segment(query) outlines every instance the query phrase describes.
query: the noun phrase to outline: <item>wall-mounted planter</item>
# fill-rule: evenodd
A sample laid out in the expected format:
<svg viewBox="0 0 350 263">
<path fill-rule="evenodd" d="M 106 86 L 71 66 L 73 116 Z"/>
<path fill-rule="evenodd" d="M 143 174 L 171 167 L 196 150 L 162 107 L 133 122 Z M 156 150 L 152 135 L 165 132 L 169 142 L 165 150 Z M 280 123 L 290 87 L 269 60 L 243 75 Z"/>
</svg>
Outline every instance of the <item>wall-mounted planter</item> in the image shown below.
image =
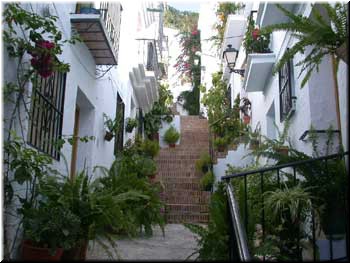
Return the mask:
<svg viewBox="0 0 350 263">
<path fill-rule="evenodd" d="M 110 141 L 113 139 L 114 135 L 112 132 L 106 131 L 105 138 L 104 136 L 105 140 Z"/>
<path fill-rule="evenodd" d="M 243 85 L 244 89 L 248 92 L 255 92 L 264 90 L 266 81 L 272 73 L 272 68 L 275 62 L 276 58 L 274 53 L 253 53 L 248 55 L 247 64 L 246 68 L 244 81 Z"/>
<path fill-rule="evenodd" d="M 250 122 L 251 117 L 249 115 L 245 115 L 244 114 L 243 119 L 244 124 L 249 124 Z"/>
</svg>

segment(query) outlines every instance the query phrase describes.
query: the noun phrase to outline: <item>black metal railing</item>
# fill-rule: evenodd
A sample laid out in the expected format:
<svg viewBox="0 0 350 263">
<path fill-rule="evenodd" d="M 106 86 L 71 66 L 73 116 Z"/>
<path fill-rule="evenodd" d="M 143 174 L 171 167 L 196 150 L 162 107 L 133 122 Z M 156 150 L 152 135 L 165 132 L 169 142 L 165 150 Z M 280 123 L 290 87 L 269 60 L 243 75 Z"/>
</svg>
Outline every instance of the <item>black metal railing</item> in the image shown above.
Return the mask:
<svg viewBox="0 0 350 263">
<path fill-rule="evenodd" d="M 278 259 L 282 252 L 288 251 L 286 260 L 305 261 L 340 261 L 349 259 L 349 238 L 348 213 L 348 179 L 345 162 L 348 157 L 348 152 L 302 160 L 229 175 L 222 177 L 229 188 L 239 190 L 230 192 L 231 199 L 239 204 L 239 208 L 242 213 L 239 217 L 238 223 L 230 222 L 237 227 L 241 224 L 245 235 L 238 235 L 236 230 L 231 232 L 230 255 L 237 256 L 237 251 L 240 251 L 239 243 L 244 244 L 247 240 L 249 247 L 249 253 L 256 259 L 266 261 Z M 301 185 L 306 186 L 311 195 L 317 191 L 324 189 L 331 189 L 329 193 L 325 191 L 325 195 L 318 199 L 311 199 L 312 206 L 301 220 L 300 210 L 297 215 L 297 224 L 287 226 L 290 232 L 275 232 L 281 226 L 271 219 L 271 210 L 266 209 L 264 200 L 266 191 L 272 192 L 281 189 L 289 183 L 289 188 Z M 279 233 L 275 241 L 281 246 L 279 252 L 274 254 L 266 249 L 271 242 L 272 232 Z M 323 213 L 327 208 L 335 211 L 326 221 Z M 235 214 L 231 214 L 231 218 L 239 216 L 239 209 Z M 240 252 L 239 260 L 246 261 Z M 325 210 L 318 210 L 320 206 Z M 230 208 L 231 213 L 235 212 Z M 324 182 L 322 186 L 319 182 Z"/>
</svg>

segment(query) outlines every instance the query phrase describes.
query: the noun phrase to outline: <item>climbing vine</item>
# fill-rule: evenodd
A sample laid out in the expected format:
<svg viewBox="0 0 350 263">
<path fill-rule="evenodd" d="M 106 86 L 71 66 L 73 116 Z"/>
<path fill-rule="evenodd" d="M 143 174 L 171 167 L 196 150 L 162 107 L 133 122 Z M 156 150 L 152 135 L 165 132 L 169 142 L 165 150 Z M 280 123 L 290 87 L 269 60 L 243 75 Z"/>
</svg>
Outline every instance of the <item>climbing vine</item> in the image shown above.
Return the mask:
<svg viewBox="0 0 350 263">
<path fill-rule="evenodd" d="M 27 105 L 31 102 L 30 92 L 29 87 L 31 82 L 33 91 L 36 87 L 36 79 L 38 75 L 42 78 L 49 78 L 55 72 L 69 72 L 69 64 L 63 62 L 58 58 L 62 53 L 63 46 L 67 43 L 73 44 L 80 39 L 76 35 L 68 40 L 62 39 L 62 33 L 56 26 L 57 17 L 51 15 L 46 17 L 42 17 L 37 14 L 28 11 L 24 9 L 17 3 L 7 3 L 3 13 L 3 36 L 4 46 L 10 61 L 15 64 L 16 75 L 14 79 L 3 83 L 3 93 L 6 105 L 10 110 L 8 118 L 4 118 L 5 130 L 4 157 L 4 209 L 5 213 L 14 216 L 9 206 L 10 206 L 13 197 L 18 197 L 19 203 L 28 205 L 33 204 L 36 191 L 37 178 L 45 172 L 52 160 L 46 155 L 38 152 L 27 146 L 24 133 L 25 128 L 22 123 L 24 119 L 30 120 L 30 113 Z M 15 247 L 16 240 L 22 221 L 17 226 L 16 234 L 11 245 L 9 240 L 6 225 L 6 218 L 5 216 L 4 239 L 4 257 L 9 259 Z M 13 184 L 25 186 L 24 197 L 14 192 Z M 19 125 L 20 136 L 16 135 L 16 131 L 15 123 Z"/>
</svg>

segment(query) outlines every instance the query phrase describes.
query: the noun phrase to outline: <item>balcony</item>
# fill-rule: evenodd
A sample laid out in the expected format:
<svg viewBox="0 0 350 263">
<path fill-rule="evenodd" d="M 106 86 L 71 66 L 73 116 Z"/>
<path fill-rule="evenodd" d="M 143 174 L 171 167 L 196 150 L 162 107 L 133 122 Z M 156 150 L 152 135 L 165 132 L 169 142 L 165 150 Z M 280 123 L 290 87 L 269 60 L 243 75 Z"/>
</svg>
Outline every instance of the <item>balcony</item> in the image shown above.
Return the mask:
<svg viewBox="0 0 350 263">
<path fill-rule="evenodd" d="M 119 2 L 102 2 L 99 9 L 93 8 L 91 4 L 88 8 L 78 3 L 76 13 L 71 15 L 71 22 L 73 27 L 80 36 L 90 51 L 95 61 L 96 65 L 118 65 L 118 59 L 119 44 L 120 30 L 121 14 L 122 8 Z"/>
<path fill-rule="evenodd" d="M 287 22 L 289 18 L 277 7 L 275 3 L 262 2 L 259 6 L 257 18 L 257 23 L 260 27 L 260 28 L 274 24 Z M 295 11 L 295 10 L 298 5 L 299 4 L 293 3 L 280 3 L 282 7 L 288 10 L 289 11 Z"/>
<path fill-rule="evenodd" d="M 243 86 L 246 92 L 252 92 L 263 91 L 265 86 L 266 81 L 271 74 L 273 65 L 274 65 L 276 59 L 274 53 L 252 53 L 248 54 L 247 63 L 245 72 L 245 76 Z"/>
<path fill-rule="evenodd" d="M 129 73 L 129 78 L 135 93 L 139 106 L 145 114 L 149 112 L 152 107 L 154 102 L 158 100 L 159 97 L 157 83 L 155 76 L 151 73 L 144 70 L 144 66 L 141 64 L 139 64 L 138 67 L 133 68 L 132 72 Z"/>
</svg>

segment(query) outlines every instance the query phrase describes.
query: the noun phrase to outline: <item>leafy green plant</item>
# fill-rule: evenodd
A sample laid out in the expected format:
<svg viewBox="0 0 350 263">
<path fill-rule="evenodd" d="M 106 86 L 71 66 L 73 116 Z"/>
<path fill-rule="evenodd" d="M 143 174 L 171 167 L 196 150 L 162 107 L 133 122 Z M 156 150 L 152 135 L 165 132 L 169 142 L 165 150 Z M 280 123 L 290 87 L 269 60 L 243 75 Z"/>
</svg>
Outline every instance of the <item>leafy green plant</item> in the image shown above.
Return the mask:
<svg viewBox="0 0 350 263">
<path fill-rule="evenodd" d="M 209 214 L 210 214 L 208 226 L 206 227 L 200 225 L 192 224 L 184 224 L 190 231 L 198 235 L 197 241 L 199 249 L 194 252 L 198 254 L 197 260 L 209 261 L 214 260 L 221 261 L 225 261 L 229 260 L 229 224 L 228 220 L 227 199 L 225 188 L 223 183 L 219 183 L 217 189 L 211 196 L 209 206 Z"/>
<path fill-rule="evenodd" d="M 174 126 L 170 126 L 170 128 L 166 130 L 166 132 L 164 134 L 164 141 L 168 143 L 169 144 L 173 144 L 177 142 L 179 140 L 180 136 L 179 132 L 176 130 Z"/>
<path fill-rule="evenodd" d="M 200 185 L 202 189 L 206 191 L 210 191 L 211 190 L 213 186 L 215 181 L 215 177 L 212 171 L 208 171 L 204 174 L 205 175 L 201 177 L 200 181 Z"/>
<path fill-rule="evenodd" d="M 219 150 L 223 150 L 228 144 L 228 140 L 227 137 L 218 137 L 214 139 L 214 147 Z"/>
<path fill-rule="evenodd" d="M 143 195 L 139 200 L 127 203 L 123 203 L 120 207 L 123 214 L 127 220 L 120 220 L 118 226 L 114 226 L 114 232 L 125 234 L 129 236 L 136 236 L 139 228 L 141 234 L 143 228 L 147 236 L 152 235 L 152 227 L 154 224 L 158 224 L 164 232 L 165 219 L 161 212 L 164 208 L 164 204 L 160 199 L 160 193 L 162 189 L 160 185 L 152 183 L 146 175 L 152 173 L 146 170 L 156 169 L 155 162 L 144 154 L 140 149 L 139 144 L 140 142 L 133 144 L 129 140 L 126 144 L 121 154 L 113 163 L 109 169 L 102 167 L 98 167 L 103 176 L 99 178 L 101 183 L 106 189 L 110 189 L 114 194 L 123 193 L 130 191 L 136 191 Z M 150 166 L 145 162 L 153 162 Z"/>
<path fill-rule="evenodd" d="M 141 150 L 145 155 L 150 157 L 153 158 L 157 156 L 159 152 L 160 148 L 159 143 L 157 141 L 153 141 L 148 139 L 145 139 L 141 144 L 140 149 L 141 147 Z"/>
<path fill-rule="evenodd" d="M 212 163 L 212 161 L 210 155 L 206 152 L 205 152 L 201 154 L 200 159 L 196 160 L 195 165 L 196 171 L 200 172 L 205 173 L 209 170 Z"/>
<path fill-rule="evenodd" d="M 128 118 L 126 124 L 125 130 L 130 133 L 131 133 L 133 129 L 137 127 L 138 123 L 136 119 L 132 118 Z"/>
<path fill-rule="evenodd" d="M 162 121 L 165 121 L 169 123 L 172 121 L 173 117 L 170 107 L 172 105 L 173 97 L 169 89 L 169 85 L 159 85 L 159 97 L 158 101 L 153 104 L 151 111 L 144 115 L 144 124 L 145 134 L 149 137 L 158 132 L 162 125 Z"/>
<path fill-rule="evenodd" d="M 277 226 L 272 233 L 279 237 L 278 252 L 275 256 L 278 259 L 292 259 L 298 257 L 298 253 L 299 253 L 295 244 L 308 235 L 305 231 L 306 218 L 311 213 L 313 197 L 309 194 L 308 190 L 298 185 L 289 188 L 286 184 L 283 189 L 277 189 L 273 191 L 268 191 L 264 193 L 264 201 L 265 211 L 271 215 L 275 226 Z"/>
<path fill-rule="evenodd" d="M 256 27 L 255 22 L 252 16 L 250 16 L 248 20 L 248 25 L 247 30 L 245 34 L 243 45 L 247 54 L 254 53 L 268 53 L 272 51 L 269 49 L 270 39 L 270 33 L 260 31 L 260 29 Z"/>
<path fill-rule="evenodd" d="M 215 23 L 214 27 L 216 30 L 216 35 L 211 37 L 210 40 L 214 41 L 214 45 L 219 49 L 221 48 L 224 38 L 224 35 L 227 22 L 228 15 L 233 14 L 235 14 L 244 7 L 244 4 L 240 3 L 224 2 L 218 2 L 218 7 L 216 11 L 217 20 L 220 20 Z"/>
<path fill-rule="evenodd" d="M 287 10 L 277 3 L 276 5 L 290 20 L 289 22 L 272 25 L 266 27 L 262 30 L 267 33 L 283 30 L 284 31 L 290 31 L 298 40 L 291 48 L 286 51 L 274 67 L 273 72 L 276 73 L 280 70 L 285 63 L 291 59 L 298 53 L 306 54 L 306 56 L 295 65 L 302 66 L 299 76 L 306 71 L 306 73 L 300 86 L 303 87 L 309 79 L 312 72 L 316 69 L 318 72 L 318 68 L 325 56 L 329 54 L 336 55 L 341 59 L 347 63 L 347 56 L 339 52 L 339 48 L 344 45 L 348 42 L 348 35 L 347 8 L 345 3 L 335 3 L 333 7 L 330 3 L 321 3 L 317 5 L 313 4 L 313 9 L 310 17 L 305 17 L 301 15 L 297 15 Z M 308 47 L 310 47 L 312 51 L 306 53 Z M 326 16 L 321 14 L 321 12 L 325 12 Z"/>
<path fill-rule="evenodd" d="M 57 203 L 54 203 L 50 202 L 40 202 L 38 207 L 26 209 L 24 214 L 23 223 L 24 239 L 30 241 L 33 246 L 42 248 L 48 247 L 53 255 L 57 248 L 69 249 L 75 246 L 79 230 L 80 230 L 80 219 L 68 209 Z"/>
<path fill-rule="evenodd" d="M 121 117 L 122 117 L 121 113 L 118 112 L 115 118 L 116 119 L 111 119 L 107 114 L 103 113 L 104 122 L 105 126 L 108 130 L 108 132 L 112 133 L 113 135 L 117 134 L 120 128 L 121 128 L 120 125 Z"/>
</svg>

